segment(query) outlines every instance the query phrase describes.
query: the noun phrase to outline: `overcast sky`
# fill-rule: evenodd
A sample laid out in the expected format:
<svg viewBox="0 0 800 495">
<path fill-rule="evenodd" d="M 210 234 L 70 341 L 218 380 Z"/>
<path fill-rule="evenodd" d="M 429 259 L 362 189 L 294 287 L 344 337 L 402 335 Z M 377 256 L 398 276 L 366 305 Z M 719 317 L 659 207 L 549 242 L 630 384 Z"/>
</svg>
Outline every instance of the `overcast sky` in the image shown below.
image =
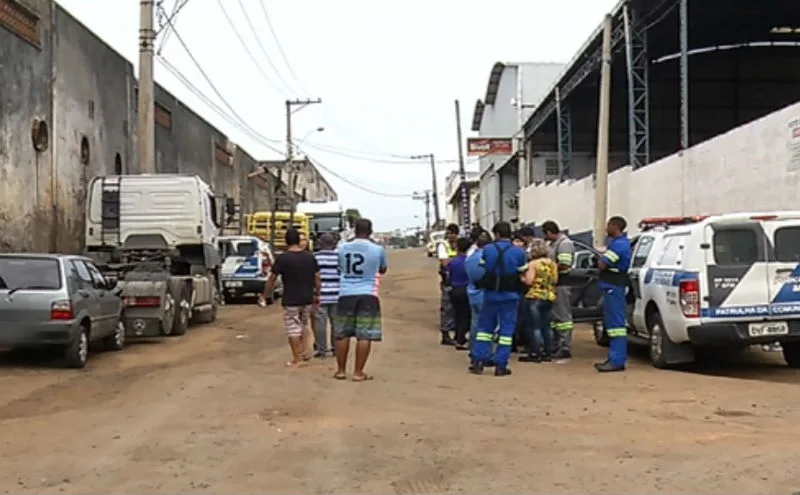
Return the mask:
<svg viewBox="0 0 800 495">
<path fill-rule="evenodd" d="M 358 0 L 262 0 L 278 42 L 273 37 L 259 0 L 189 0 L 176 19 L 177 31 L 221 95 L 250 129 L 228 122 L 157 62 L 156 80 L 258 159 L 277 158 L 284 145 L 285 128 L 284 101 L 287 97 L 322 98 L 323 104 L 306 108 L 294 116 L 293 129 L 302 149 L 327 170 L 321 172 L 332 183 L 345 207 L 356 207 L 382 230 L 420 225 L 424 205 L 407 197 L 414 191 L 431 188 L 428 164 L 404 162 L 397 157 L 434 152 L 438 160 L 440 204 L 446 176 L 456 168 L 457 153 L 453 99 L 461 99 L 463 130 L 468 137 L 475 100 L 484 96 L 491 66 L 497 61 L 528 62 L 568 62 L 617 0 L 464 0 L 456 1 L 408 0 L 401 2 Z M 136 65 L 139 0 L 59 0 L 60 4 Z M 207 84 L 176 36 L 168 35 L 161 55 L 228 114 L 233 114 Z M 247 51 L 225 18 L 226 12 L 247 47 Z M 162 0 L 165 10 L 172 11 L 174 0 Z M 476 171 L 477 162 L 467 166 Z"/>
</svg>

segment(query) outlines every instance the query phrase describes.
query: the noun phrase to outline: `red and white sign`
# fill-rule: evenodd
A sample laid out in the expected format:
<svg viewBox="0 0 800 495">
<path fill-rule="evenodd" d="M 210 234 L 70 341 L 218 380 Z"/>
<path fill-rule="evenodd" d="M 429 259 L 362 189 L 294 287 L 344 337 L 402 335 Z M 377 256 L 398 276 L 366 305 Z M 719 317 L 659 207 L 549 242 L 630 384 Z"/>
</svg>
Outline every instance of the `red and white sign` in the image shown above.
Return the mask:
<svg viewBox="0 0 800 495">
<path fill-rule="evenodd" d="M 510 138 L 467 138 L 467 154 L 471 156 L 478 155 L 509 155 L 513 154 L 513 140 Z"/>
</svg>

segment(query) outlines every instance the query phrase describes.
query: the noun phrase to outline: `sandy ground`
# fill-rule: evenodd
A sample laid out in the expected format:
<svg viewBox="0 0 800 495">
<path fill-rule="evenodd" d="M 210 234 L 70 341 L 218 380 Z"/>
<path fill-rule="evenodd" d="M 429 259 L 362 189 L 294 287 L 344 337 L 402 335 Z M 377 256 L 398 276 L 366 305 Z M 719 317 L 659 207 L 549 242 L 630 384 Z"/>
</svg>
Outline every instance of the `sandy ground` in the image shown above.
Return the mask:
<svg viewBox="0 0 800 495">
<path fill-rule="evenodd" d="M 515 364 L 513 377 L 468 376 L 465 353 L 438 346 L 436 327 L 438 306 L 435 270 L 421 252 L 392 252 L 390 273 L 383 285 L 385 340 L 375 351 L 367 367 L 376 380 L 362 383 L 332 381 L 332 360 L 322 360 L 303 370 L 284 369 L 287 353 L 277 307 L 262 309 L 254 305 L 225 306 L 216 325 L 196 327 L 183 337 L 132 345 L 120 354 L 96 354 L 85 371 L 60 370 L 44 361 L 0 360 L 0 492 L 17 494 L 200 493 L 259 494 L 386 493 L 409 494 L 436 493 L 792 493 L 800 490 L 798 385 L 800 373 L 784 368 L 775 356 L 753 351 L 730 362 L 678 372 L 657 371 L 636 356 L 625 374 L 598 375 L 590 365 L 604 356 L 584 327 L 577 339 L 575 358 L 568 364 Z"/>
</svg>

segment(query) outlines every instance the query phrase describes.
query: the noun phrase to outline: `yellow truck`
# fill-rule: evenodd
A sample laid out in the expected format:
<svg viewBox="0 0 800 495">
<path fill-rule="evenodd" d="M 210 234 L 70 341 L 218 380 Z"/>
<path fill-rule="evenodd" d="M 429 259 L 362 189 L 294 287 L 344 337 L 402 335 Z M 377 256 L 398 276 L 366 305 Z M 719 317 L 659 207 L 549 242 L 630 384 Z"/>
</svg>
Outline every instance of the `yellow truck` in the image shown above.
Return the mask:
<svg viewBox="0 0 800 495">
<path fill-rule="evenodd" d="M 274 220 L 275 230 L 274 244 L 273 249 L 277 251 L 282 251 L 286 249 L 285 238 L 286 232 L 291 225 L 304 234 L 309 241 L 309 249 L 312 249 L 309 224 L 312 216 L 300 213 L 294 213 L 293 218 L 290 212 L 286 211 L 276 211 Z M 272 213 L 268 211 L 263 211 L 245 215 L 245 230 L 248 235 L 255 236 L 267 242 L 271 242 Z"/>
</svg>

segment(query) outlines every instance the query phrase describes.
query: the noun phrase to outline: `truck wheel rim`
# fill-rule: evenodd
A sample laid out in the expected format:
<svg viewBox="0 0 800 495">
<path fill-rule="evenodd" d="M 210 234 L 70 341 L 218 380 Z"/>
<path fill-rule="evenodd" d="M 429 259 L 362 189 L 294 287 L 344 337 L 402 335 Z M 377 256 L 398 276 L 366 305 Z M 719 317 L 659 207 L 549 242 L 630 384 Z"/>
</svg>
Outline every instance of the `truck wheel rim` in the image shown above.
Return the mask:
<svg viewBox="0 0 800 495">
<path fill-rule="evenodd" d="M 168 334 L 172 332 L 172 325 L 175 315 L 175 301 L 171 294 L 167 294 L 165 298 L 165 314 L 164 323 L 165 333 Z"/>
<path fill-rule="evenodd" d="M 662 345 L 662 334 L 661 329 L 659 323 L 654 323 L 651 330 L 650 347 L 651 356 L 654 360 L 660 358 Z"/>
</svg>

